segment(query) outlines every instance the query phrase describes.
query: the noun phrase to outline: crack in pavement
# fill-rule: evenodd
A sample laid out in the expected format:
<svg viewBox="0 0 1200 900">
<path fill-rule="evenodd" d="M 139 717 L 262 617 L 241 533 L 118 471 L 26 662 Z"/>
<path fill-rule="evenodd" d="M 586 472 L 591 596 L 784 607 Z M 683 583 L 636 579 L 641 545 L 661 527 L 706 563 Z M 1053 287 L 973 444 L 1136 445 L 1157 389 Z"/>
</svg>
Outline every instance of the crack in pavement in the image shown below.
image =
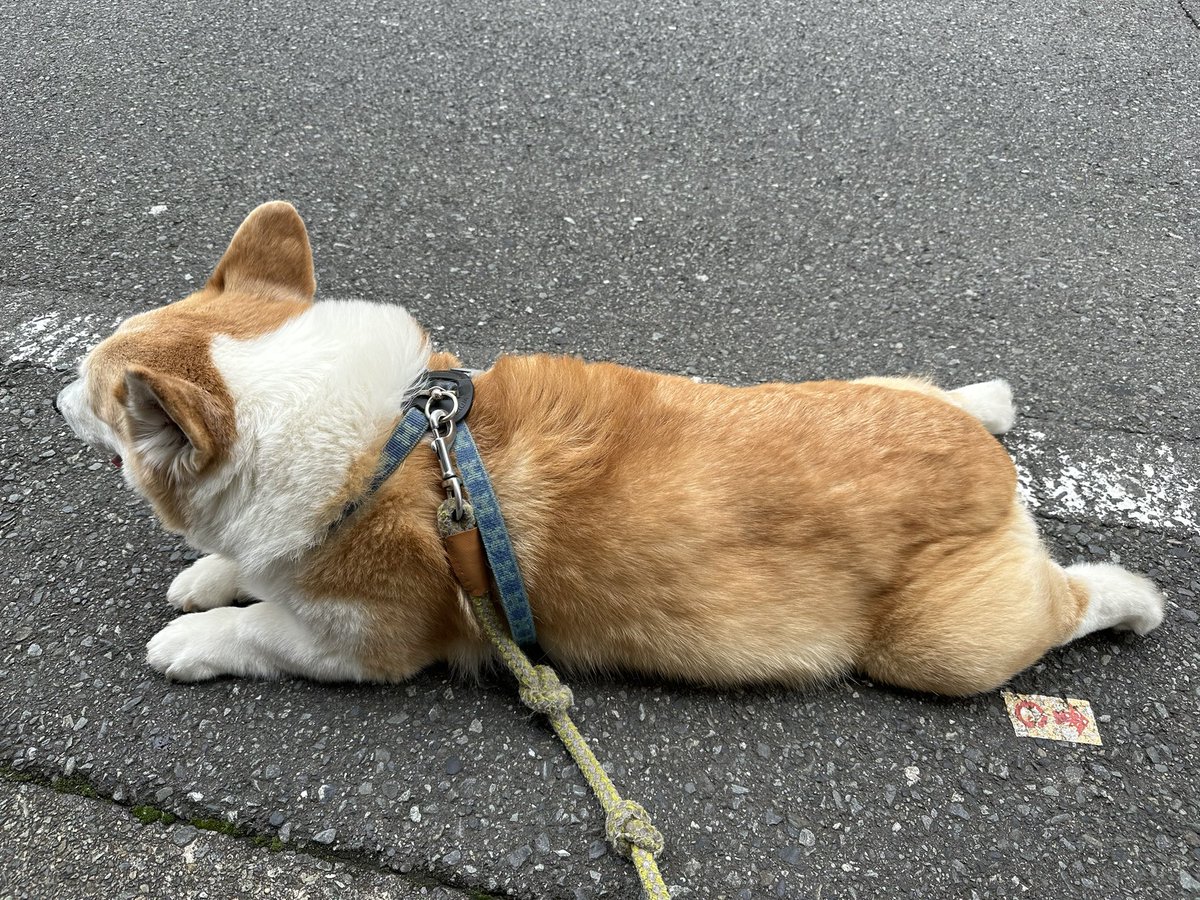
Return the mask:
<svg viewBox="0 0 1200 900">
<path fill-rule="evenodd" d="M 1198 31 L 1200 31 L 1200 18 L 1193 14 L 1183 0 L 1176 0 L 1178 6 L 1191 23 L 1194 28 Z"/>
<path fill-rule="evenodd" d="M 237 825 L 220 820 L 191 818 L 160 807 L 118 801 L 96 785 L 82 772 L 50 775 L 29 767 L 18 768 L 0 762 L 0 782 L 16 785 L 29 785 L 43 791 L 79 798 L 124 813 L 144 827 L 158 823 L 167 828 L 192 828 L 198 833 L 206 833 L 243 846 L 248 849 L 272 853 L 287 852 L 344 866 L 372 876 L 394 879 L 412 889 L 437 888 L 454 893 L 469 900 L 487 900 L 510 896 L 489 892 L 456 879 L 447 880 L 423 869 L 401 872 L 382 864 L 372 856 L 301 841 L 284 841 L 276 835 L 261 833 L 246 825 Z"/>
</svg>

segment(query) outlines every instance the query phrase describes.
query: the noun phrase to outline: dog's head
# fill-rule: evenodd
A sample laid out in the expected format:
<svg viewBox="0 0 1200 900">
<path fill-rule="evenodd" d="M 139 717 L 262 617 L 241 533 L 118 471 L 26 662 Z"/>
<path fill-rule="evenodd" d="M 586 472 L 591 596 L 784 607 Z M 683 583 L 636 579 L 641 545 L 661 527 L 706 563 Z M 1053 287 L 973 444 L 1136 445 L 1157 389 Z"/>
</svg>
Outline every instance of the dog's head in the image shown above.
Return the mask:
<svg viewBox="0 0 1200 900">
<path fill-rule="evenodd" d="M 78 379 L 59 392 L 56 405 L 76 435 L 123 468 L 127 482 L 149 499 L 166 526 L 181 531 L 189 526 L 189 496 L 195 485 L 230 456 L 238 434 L 235 402 L 212 354 L 213 339 L 220 334 L 241 340 L 270 332 L 310 307 L 315 290 L 312 256 L 304 224 L 291 204 L 274 202 L 257 207 L 243 222 L 204 288 L 182 300 L 129 318 L 81 361 Z"/>
</svg>

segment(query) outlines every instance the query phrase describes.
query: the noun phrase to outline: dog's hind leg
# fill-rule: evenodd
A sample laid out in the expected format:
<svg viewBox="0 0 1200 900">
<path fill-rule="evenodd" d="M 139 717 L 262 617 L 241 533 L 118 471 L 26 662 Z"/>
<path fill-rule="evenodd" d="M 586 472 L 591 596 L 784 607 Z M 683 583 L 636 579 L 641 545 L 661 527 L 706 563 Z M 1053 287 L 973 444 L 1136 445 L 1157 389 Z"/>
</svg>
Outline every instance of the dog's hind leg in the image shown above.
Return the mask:
<svg viewBox="0 0 1200 900">
<path fill-rule="evenodd" d="M 1091 563 L 1073 565 L 1066 568 L 1065 573 L 1073 588 L 1083 593 L 1088 598 L 1083 614 L 1074 630 L 1064 643 L 1102 629 L 1130 630 L 1142 636 L 1157 628 L 1163 619 L 1164 597 L 1150 580 L 1113 564 Z"/>
<path fill-rule="evenodd" d="M 1104 564 L 1075 565 L 1063 570 L 1045 552 L 1030 516 L 1015 503 L 1010 519 L 992 534 L 928 547 L 915 568 L 915 577 L 894 596 L 883 600 L 875 615 L 873 634 L 857 663 L 869 675 L 895 685 L 942 694 L 965 695 L 993 689 L 1033 663 L 1049 649 L 1103 628 L 1131 629 L 1143 635 L 1162 622 L 1163 597 L 1150 581 L 1116 566 Z"/>
</svg>

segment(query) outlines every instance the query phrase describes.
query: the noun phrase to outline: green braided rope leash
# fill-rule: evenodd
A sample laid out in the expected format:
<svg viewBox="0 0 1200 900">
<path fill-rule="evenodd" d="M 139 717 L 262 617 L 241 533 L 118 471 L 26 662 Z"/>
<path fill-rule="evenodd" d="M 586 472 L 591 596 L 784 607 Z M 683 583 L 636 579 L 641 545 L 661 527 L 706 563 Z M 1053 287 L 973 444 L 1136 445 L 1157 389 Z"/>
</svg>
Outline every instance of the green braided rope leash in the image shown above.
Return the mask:
<svg viewBox="0 0 1200 900">
<path fill-rule="evenodd" d="M 664 847 L 663 835 L 654 827 L 646 810 L 635 802 L 623 799 L 568 713 L 574 702 L 571 690 L 561 682 L 552 668 L 544 665 L 534 666 L 503 626 L 488 594 L 469 597 L 482 630 L 519 683 L 520 700 L 531 710 L 545 715 L 589 784 L 606 813 L 606 836 L 616 849 L 634 862 L 647 900 L 670 900 L 670 895 L 657 866 L 656 857 Z M 456 521 L 451 514 L 451 501 L 446 501 L 439 508 L 437 517 L 441 534 L 446 537 L 475 527 L 474 514 L 469 503 L 464 505 L 463 515 Z"/>
</svg>

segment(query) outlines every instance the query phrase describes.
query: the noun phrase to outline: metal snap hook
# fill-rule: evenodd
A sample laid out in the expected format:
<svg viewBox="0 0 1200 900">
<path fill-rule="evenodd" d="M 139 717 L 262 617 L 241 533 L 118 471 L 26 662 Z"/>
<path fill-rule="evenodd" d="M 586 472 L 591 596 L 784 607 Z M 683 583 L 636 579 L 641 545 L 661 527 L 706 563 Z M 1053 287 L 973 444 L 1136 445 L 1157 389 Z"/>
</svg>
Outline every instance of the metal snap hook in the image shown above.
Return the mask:
<svg viewBox="0 0 1200 900">
<path fill-rule="evenodd" d="M 455 424 L 451 414 L 441 409 L 435 409 L 428 417 L 431 432 L 435 441 L 441 441 L 452 442 L 455 429 Z M 445 425 L 445 431 L 441 430 Z"/>
<path fill-rule="evenodd" d="M 458 410 L 458 400 L 455 392 L 436 387 L 430 390 L 424 409 L 432 437 L 429 443 L 438 460 L 442 482 L 447 498 L 453 503 L 452 518 L 458 522 L 464 516 L 465 502 L 460 478 L 455 471 L 450 452 L 455 431 L 454 417 Z M 448 397 L 451 406 L 447 410 L 442 403 Z"/>
</svg>

